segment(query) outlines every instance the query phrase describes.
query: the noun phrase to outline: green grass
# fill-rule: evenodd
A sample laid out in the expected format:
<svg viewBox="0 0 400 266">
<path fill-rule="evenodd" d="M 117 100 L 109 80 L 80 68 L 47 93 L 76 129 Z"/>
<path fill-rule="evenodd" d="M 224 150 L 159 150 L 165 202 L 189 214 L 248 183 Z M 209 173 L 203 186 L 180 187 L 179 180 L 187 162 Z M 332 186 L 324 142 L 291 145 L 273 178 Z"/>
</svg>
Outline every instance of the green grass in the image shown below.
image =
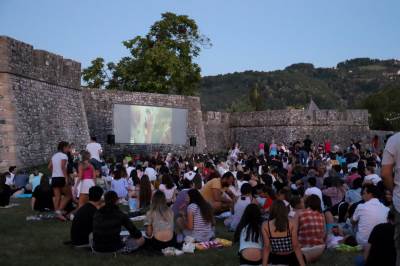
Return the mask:
<svg viewBox="0 0 400 266">
<path fill-rule="evenodd" d="M 110 255 L 95 255 L 88 252 L 71 248 L 63 245 L 62 242 L 69 239 L 69 231 L 70 223 L 66 222 L 52 221 L 26 221 L 26 216 L 32 214 L 29 207 L 28 200 L 16 200 L 21 205 L 8 209 L 0 209 L 0 265 L 49 265 L 53 266 L 60 265 L 92 265 L 96 266 L 107 265 L 140 265 L 147 266 L 166 265 L 177 266 L 188 265 L 192 266 L 201 265 L 238 265 L 237 250 L 237 246 L 232 247 L 219 250 L 197 251 L 194 255 L 185 255 L 178 257 L 170 257 L 152 256 L 143 252 L 139 252 L 129 255 L 119 255 L 115 258 Z M 353 265 L 353 258 L 356 254 L 339 253 L 332 251 L 327 251 L 320 262 L 312 265 L 320 266 L 327 265 L 338 265 L 342 266 Z M 217 227 L 217 236 L 229 239 L 232 239 L 232 233 L 227 232 L 220 222 Z"/>
</svg>

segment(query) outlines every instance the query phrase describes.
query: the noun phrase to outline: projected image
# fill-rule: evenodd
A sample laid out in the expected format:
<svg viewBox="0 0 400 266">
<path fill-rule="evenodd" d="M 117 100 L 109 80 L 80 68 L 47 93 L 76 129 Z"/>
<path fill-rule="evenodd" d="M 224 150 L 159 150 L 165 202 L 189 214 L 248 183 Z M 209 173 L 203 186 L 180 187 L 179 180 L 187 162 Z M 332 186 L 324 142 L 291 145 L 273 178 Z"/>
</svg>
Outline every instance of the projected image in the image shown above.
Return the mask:
<svg viewBox="0 0 400 266">
<path fill-rule="evenodd" d="M 114 131 L 116 142 L 120 143 L 171 144 L 184 144 L 186 141 L 186 124 L 187 110 L 183 109 L 132 105 L 114 105 Z"/>
</svg>

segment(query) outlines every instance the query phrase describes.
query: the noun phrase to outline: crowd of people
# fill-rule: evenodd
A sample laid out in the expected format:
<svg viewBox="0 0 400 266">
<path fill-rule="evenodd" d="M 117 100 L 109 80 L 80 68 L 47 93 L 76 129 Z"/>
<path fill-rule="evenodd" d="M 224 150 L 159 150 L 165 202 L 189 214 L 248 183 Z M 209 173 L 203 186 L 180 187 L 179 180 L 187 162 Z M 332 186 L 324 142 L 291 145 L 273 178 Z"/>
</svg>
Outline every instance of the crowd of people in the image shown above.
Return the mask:
<svg viewBox="0 0 400 266">
<path fill-rule="evenodd" d="M 305 265 L 319 260 L 328 248 L 347 247 L 361 249 L 363 254 L 355 258 L 356 265 L 395 265 L 398 234 L 400 228 L 395 228 L 395 221 L 399 221 L 400 201 L 400 174 L 397 170 L 400 165 L 400 134 L 394 134 L 388 141 L 384 150 L 379 149 L 378 141 L 375 137 L 369 145 L 352 139 L 346 147 L 332 146 L 330 139 L 322 143 L 314 143 L 308 135 L 304 140 L 288 144 L 262 143 L 257 147 L 257 152 L 248 153 L 242 152 L 238 143 L 225 154 L 200 154 L 183 157 L 171 154 L 140 155 L 131 152 L 119 158 L 107 158 L 102 160 L 102 148 L 94 136 L 84 151 L 77 152 L 73 145 L 63 141 L 58 144 L 58 152 L 53 155 L 49 164 L 50 177 L 34 172 L 22 188 L 15 184 L 15 166 L 0 177 L 0 205 L 8 205 L 11 194 L 32 191 L 32 209 L 39 211 L 54 211 L 59 220 L 72 220 L 70 244 L 77 247 L 90 247 L 96 252 L 120 252 L 129 253 L 141 248 L 159 252 L 168 247 L 181 248 L 185 239 L 190 238 L 197 242 L 210 241 L 217 237 L 215 229 L 218 219 L 223 219 L 223 225 L 234 234 L 233 240 L 239 244 L 239 260 L 241 265 Z M 129 218 L 144 215 L 144 231 L 139 230 Z M 121 228 L 126 228 L 129 236 L 121 237 Z"/>
</svg>

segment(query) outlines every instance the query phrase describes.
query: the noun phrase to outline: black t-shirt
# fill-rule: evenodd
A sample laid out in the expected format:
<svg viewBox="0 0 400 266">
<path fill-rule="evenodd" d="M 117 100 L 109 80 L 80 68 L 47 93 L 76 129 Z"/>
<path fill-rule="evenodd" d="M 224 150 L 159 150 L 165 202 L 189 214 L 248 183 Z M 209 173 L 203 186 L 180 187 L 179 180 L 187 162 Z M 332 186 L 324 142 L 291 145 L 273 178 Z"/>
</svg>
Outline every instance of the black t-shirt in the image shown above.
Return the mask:
<svg viewBox="0 0 400 266">
<path fill-rule="evenodd" d="M 312 151 L 311 150 L 312 141 L 309 139 L 305 139 L 303 142 L 304 146 L 304 150 L 306 150 L 308 152 Z"/>
<path fill-rule="evenodd" d="M 93 228 L 93 218 L 95 213 L 97 209 L 92 203 L 87 203 L 81 207 L 76 213 L 74 219 L 73 219 L 70 233 L 71 237 L 72 244 L 77 246 L 80 245 L 84 245 L 89 244 L 89 236 L 91 232 L 92 234 Z"/>
<path fill-rule="evenodd" d="M 41 211 L 54 210 L 53 199 L 53 192 L 51 188 L 49 187 L 43 187 L 42 185 L 38 185 L 35 189 L 32 195 L 36 200 L 34 206 L 34 210 L 39 211 Z"/>
<path fill-rule="evenodd" d="M 367 259 L 366 266 L 377 266 L 375 265 L 395 266 L 396 262 L 396 252 L 394 240 L 394 225 L 387 223 L 383 223 L 375 226 L 370 235 L 368 242 L 371 246 L 368 258 Z"/>
</svg>

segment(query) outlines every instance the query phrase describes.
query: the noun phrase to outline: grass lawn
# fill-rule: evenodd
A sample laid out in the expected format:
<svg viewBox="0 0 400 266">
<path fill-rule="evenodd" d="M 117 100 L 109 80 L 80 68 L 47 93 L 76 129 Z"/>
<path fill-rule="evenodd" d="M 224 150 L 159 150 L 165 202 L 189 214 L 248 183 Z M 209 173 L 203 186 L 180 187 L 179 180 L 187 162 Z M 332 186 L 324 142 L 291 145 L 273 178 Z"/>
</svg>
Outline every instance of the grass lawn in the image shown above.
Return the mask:
<svg viewBox="0 0 400 266">
<path fill-rule="evenodd" d="M 185 255 L 178 257 L 171 257 L 151 256 L 148 254 L 140 251 L 130 255 L 119 255 L 115 258 L 110 255 L 95 255 L 85 251 L 77 250 L 63 245 L 62 242 L 69 239 L 70 222 L 48 221 L 26 221 L 26 216 L 31 214 L 28 200 L 13 200 L 21 205 L 8 209 L 0 209 L 0 265 L 93 265 L 97 266 L 106 265 L 141 265 L 145 266 L 166 265 L 177 266 L 188 265 L 192 266 L 201 265 L 238 265 L 237 250 L 237 246 L 220 250 L 196 251 L 195 255 Z M 327 251 L 320 262 L 312 265 L 338 265 L 342 266 L 353 265 L 353 261 L 354 253 L 340 253 L 332 251 Z M 224 238 L 232 239 L 232 233 L 227 232 L 220 222 L 217 228 L 217 236 Z M 140 223 L 137 227 L 141 227 Z"/>
</svg>

